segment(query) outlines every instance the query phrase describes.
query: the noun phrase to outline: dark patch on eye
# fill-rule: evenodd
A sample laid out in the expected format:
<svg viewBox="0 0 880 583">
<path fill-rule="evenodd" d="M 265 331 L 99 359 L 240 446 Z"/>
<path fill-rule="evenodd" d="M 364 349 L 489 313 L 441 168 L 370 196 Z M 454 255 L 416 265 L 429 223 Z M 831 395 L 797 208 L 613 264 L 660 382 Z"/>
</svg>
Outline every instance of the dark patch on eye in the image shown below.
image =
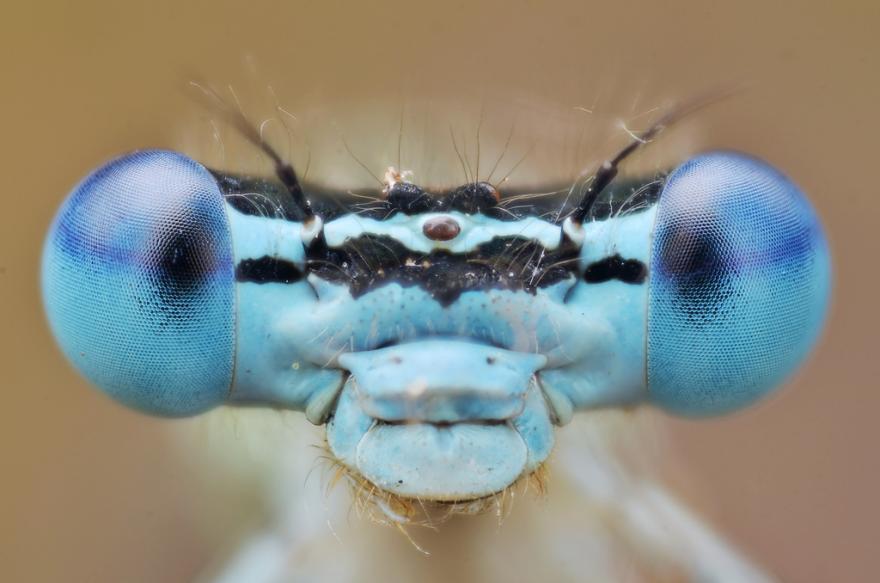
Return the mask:
<svg viewBox="0 0 880 583">
<path fill-rule="evenodd" d="M 268 283 L 276 283 L 291 284 L 300 281 L 303 277 L 302 271 L 292 262 L 274 257 L 265 256 L 255 259 L 245 259 L 237 264 L 235 276 L 237 281 L 261 284 Z"/>
<path fill-rule="evenodd" d="M 154 238 L 146 243 L 142 259 L 145 273 L 150 282 L 148 294 L 137 293 L 137 299 L 144 313 L 162 314 L 168 322 L 185 322 L 192 318 L 192 313 L 198 309 L 202 294 L 211 288 L 207 283 L 215 274 L 221 261 L 220 252 L 216 240 L 204 225 L 192 223 L 198 219 L 190 216 L 187 222 L 162 224 L 156 229 Z"/>
<path fill-rule="evenodd" d="M 723 260 L 725 243 L 719 230 L 709 225 L 701 225 L 697 228 L 687 225 L 678 225 L 665 229 L 657 234 L 659 250 L 658 267 L 666 278 L 674 278 L 680 281 L 697 281 L 712 277 L 724 269 Z"/>
<path fill-rule="evenodd" d="M 157 288 L 166 294 L 173 296 L 187 295 L 197 289 L 205 282 L 207 274 L 212 271 L 215 261 L 212 242 L 209 235 L 200 230 L 176 229 L 174 233 L 160 238 L 155 247 L 155 262 L 154 267 L 157 278 Z"/>
<path fill-rule="evenodd" d="M 656 237 L 658 248 L 655 252 L 656 274 L 662 283 L 672 286 L 676 295 L 675 306 L 694 326 L 714 319 L 734 292 L 732 281 L 738 270 L 732 262 L 732 246 L 725 238 L 722 230 L 709 220 L 694 224 L 684 223 L 670 226 L 658 232 Z"/>
<path fill-rule="evenodd" d="M 642 284 L 647 278 L 647 267 L 643 262 L 633 259 L 625 259 L 617 254 L 587 265 L 583 278 L 588 283 L 599 283 L 616 280 L 631 284 Z"/>
</svg>

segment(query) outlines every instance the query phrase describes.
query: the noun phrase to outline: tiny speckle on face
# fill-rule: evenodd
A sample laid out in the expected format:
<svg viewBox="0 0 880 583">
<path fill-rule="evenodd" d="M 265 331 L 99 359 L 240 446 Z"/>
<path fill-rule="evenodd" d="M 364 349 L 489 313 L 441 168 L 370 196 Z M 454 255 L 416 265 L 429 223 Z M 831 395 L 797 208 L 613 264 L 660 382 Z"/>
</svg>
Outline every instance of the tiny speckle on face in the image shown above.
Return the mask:
<svg viewBox="0 0 880 583">
<path fill-rule="evenodd" d="M 410 397 L 414 398 L 419 396 L 423 394 L 427 391 L 427 383 L 425 379 L 419 378 L 421 379 L 414 379 L 407 387 L 407 393 Z"/>
</svg>

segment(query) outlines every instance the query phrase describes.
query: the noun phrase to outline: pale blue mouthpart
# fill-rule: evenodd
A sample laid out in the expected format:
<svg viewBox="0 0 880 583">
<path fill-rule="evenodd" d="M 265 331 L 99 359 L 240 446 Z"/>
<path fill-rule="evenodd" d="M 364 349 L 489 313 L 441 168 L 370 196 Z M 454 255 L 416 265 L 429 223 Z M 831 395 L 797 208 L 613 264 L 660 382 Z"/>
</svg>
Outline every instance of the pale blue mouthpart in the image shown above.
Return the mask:
<svg viewBox="0 0 880 583">
<path fill-rule="evenodd" d="M 403 496 L 417 496 L 440 500 L 467 500 L 493 494 L 532 471 L 549 456 L 553 442 L 552 416 L 534 380 L 534 372 L 547 362 L 543 355 L 515 352 L 462 339 L 437 339 L 342 355 L 339 363 L 352 373 L 328 428 L 328 443 L 337 458 L 382 489 Z"/>
<path fill-rule="evenodd" d="M 369 416 L 386 421 L 425 421 L 433 423 L 509 419 L 521 413 L 525 403 L 525 396 L 535 372 L 545 364 L 547 359 L 543 355 L 514 352 L 465 340 L 438 340 L 402 344 L 367 352 L 348 353 L 341 356 L 338 362 L 357 379 L 357 393 L 360 405 Z"/>
</svg>

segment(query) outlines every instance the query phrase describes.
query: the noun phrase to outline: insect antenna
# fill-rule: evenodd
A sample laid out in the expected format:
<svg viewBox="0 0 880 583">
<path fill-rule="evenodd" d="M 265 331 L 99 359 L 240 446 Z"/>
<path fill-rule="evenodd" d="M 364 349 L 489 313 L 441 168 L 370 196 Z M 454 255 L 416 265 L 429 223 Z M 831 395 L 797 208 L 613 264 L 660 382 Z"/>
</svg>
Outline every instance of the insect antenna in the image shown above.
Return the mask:
<svg viewBox="0 0 880 583">
<path fill-rule="evenodd" d="M 305 195 L 297 175 L 291 164 L 283 159 L 277 151 L 263 139 L 262 132 L 247 119 L 234 93 L 232 94 L 237 106 L 232 106 L 215 91 L 194 81 L 190 81 L 190 85 L 198 89 L 208 107 L 219 114 L 247 140 L 261 150 L 273 162 L 275 174 L 288 191 L 300 216 L 296 217 L 304 222 L 310 222 L 315 216 L 310 204 Z"/>
<path fill-rule="evenodd" d="M 458 147 L 453 128 L 450 123 L 449 129 L 450 137 L 452 142 L 453 148 L 458 158 L 462 168 L 465 178 L 465 182 L 468 183 L 472 182 L 467 164 Z"/>
<path fill-rule="evenodd" d="M 292 150 L 291 137 L 293 133 L 289 125 L 285 120 L 286 116 L 295 122 L 299 121 L 296 116 L 281 105 L 273 87 L 270 84 L 267 88 L 274 101 L 276 111 L 283 115 L 277 118 L 285 129 L 288 137 L 288 158 Z M 312 160 L 312 150 L 307 138 L 306 140 L 306 153 L 307 157 L 305 167 L 302 176 L 302 181 L 306 183 Z"/>
<path fill-rule="evenodd" d="M 602 163 L 586 190 L 580 202 L 570 216 L 571 221 L 578 225 L 582 224 L 598 197 L 618 174 L 619 166 L 622 162 L 642 146 L 649 143 L 660 133 L 669 126 L 686 116 L 731 94 L 731 89 L 723 91 L 716 91 L 702 95 L 697 98 L 680 104 L 674 107 L 656 121 L 646 130 L 640 133 L 634 133 L 627 130 L 633 138 L 631 142 L 611 158 Z"/>
</svg>

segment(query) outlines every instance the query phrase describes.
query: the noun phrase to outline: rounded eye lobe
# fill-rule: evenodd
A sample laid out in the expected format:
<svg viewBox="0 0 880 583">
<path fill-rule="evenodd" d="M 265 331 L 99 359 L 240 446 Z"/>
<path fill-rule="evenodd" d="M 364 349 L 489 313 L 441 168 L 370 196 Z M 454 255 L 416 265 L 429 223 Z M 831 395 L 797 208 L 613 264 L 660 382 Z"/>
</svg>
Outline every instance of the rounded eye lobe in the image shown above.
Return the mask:
<svg viewBox="0 0 880 583">
<path fill-rule="evenodd" d="M 676 413 L 695 416 L 719 414 L 745 406 L 773 389 L 801 362 L 816 339 L 825 315 L 830 286 L 830 260 L 826 241 L 814 210 L 792 182 L 764 162 L 733 152 L 716 152 L 693 158 L 669 175 L 660 197 L 652 250 L 649 297 L 647 375 L 650 400 Z"/>
<path fill-rule="evenodd" d="M 150 413 L 173 416 L 196 414 L 224 401 L 232 381 L 234 348 L 234 268 L 230 232 L 223 199 L 214 178 L 205 168 L 180 154 L 164 151 L 143 151 L 119 158 L 98 169 L 74 189 L 57 214 L 45 245 L 42 270 L 43 296 L 49 323 L 64 353 L 85 376 L 104 391 L 125 404 Z"/>
</svg>

